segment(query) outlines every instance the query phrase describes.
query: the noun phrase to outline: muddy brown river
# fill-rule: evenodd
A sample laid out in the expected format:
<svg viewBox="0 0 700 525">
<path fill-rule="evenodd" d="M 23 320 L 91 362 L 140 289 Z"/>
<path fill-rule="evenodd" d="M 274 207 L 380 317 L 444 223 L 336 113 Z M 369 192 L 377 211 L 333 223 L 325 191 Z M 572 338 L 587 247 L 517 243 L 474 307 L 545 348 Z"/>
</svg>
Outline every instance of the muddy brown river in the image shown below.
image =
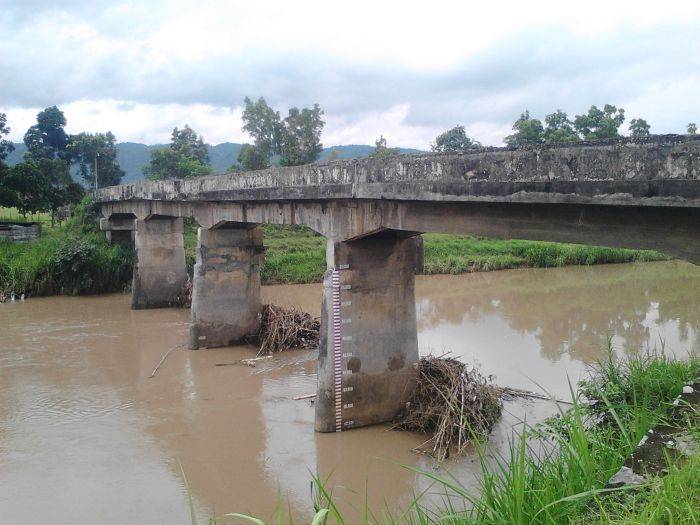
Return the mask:
<svg viewBox="0 0 700 525">
<path fill-rule="evenodd" d="M 315 354 L 311 351 L 286 352 L 253 368 L 238 365 L 215 366 L 254 356 L 254 348 L 243 346 L 201 351 L 174 350 L 152 380 L 149 376 L 165 351 L 187 341 L 188 310 L 170 309 L 131 311 L 127 295 L 33 299 L 0 305 L 0 524 L 190 523 L 184 470 L 200 521 L 229 512 L 249 512 L 267 519 L 279 503 L 292 506 L 300 519 L 311 515 L 310 474 L 330 475 L 338 500 L 351 516 L 362 509 L 366 493 L 371 507 L 378 511 L 408 503 L 415 491 L 431 490 L 427 479 L 400 465 L 429 469 L 435 467 L 428 457 L 411 452 L 422 437 L 377 426 L 336 434 L 314 434 L 312 401 L 292 398 L 315 392 Z M 454 276 L 417 277 L 416 294 L 420 352 L 452 353 L 481 366 L 499 384 L 534 390 L 542 388 L 559 397 L 568 396 L 568 382 L 582 377 L 588 364 L 603 353 L 609 337 L 619 352 L 655 346 L 680 355 L 700 351 L 700 268 L 676 262 L 508 271 Z M 549 401 L 506 402 L 504 418 L 492 434 L 493 447 L 503 447 L 523 417 L 532 423 L 556 410 Z M 265 286 L 264 301 L 301 308 L 319 315 L 321 285 Z M 467 485 L 475 485 L 476 457 L 465 457 L 442 466 Z"/>
</svg>

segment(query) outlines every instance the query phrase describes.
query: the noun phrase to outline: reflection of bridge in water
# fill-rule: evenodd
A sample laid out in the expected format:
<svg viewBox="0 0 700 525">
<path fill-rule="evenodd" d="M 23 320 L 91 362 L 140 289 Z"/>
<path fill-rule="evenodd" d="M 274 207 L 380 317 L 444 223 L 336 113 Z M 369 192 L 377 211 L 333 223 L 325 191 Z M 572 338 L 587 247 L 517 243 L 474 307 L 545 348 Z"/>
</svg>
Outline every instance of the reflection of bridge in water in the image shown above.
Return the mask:
<svg viewBox="0 0 700 525">
<path fill-rule="evenodd" d="M 133 306 L 138 309 L 176 304 L 186 281 L 182 232 L 182 217 L 193 217 L 200 225 L 193 289 L 190 333 L 192 348 L 223 346 L 256 330 L 260 308 L 260 266 L 264 252 L 259 224 L 305 224 L 328 238 L 316 411 L 316 430 L 329 431 L 336 429 L 336 389 L 332 343 L 342 326 L 343 422 L 346 428 L 391 420 L 403 405 L 414 383 L 418 356 L 414 294 L 414 270 L 418 245 L 414 237 L 421 232 L 451 233 L 596 244 L 605 246 L 655 249 L 700 264 L 700 140 L 669 136 L 636 143 L 589 144 L 532 150 L 495 150 L 463 155 L 400 156 L 391 158 L 354 160 L 187 180 L 152 182 L 102 189 L 96 195 L 104 216 L 102 226 L 113 240 L 134 238 L 137 256 L 133 288 Z M 333 324 L 333 272 L 340 273 L 339 319 Z M 637 312 L 630 322 L 638 322 L 642 312 Z M 574 335 L 584 325 L 569 327 Z"/>
</svg>

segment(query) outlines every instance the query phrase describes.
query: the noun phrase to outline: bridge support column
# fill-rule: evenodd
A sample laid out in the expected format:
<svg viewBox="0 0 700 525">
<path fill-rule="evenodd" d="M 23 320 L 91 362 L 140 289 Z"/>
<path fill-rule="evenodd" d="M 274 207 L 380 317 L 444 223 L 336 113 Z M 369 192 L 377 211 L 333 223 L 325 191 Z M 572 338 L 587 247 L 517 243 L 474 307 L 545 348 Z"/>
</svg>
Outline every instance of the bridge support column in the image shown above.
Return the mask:
<svg viewBox="0 0 700 525">
<path fill-rule="evenodd" d="M 260 270 L 264 255 L 262 240 L 262 228 L 250 225 L 229 225 L 214 229 L 198 228 L 197 260 L 194 271 L 191 312 L 190 349 L 225 346 L 257 331 L 260 323 L 261 299 L 260 291 L 261 287 Z"/>
<path fill-rule="evenodd" d="M 135 244 L 136 260 L 133 277 L 132 296 L 132 308 L 136 309 L 155 308 L 173 306 L 182 303 L 187 278 L 183 237 L 183 218 L 158 216 L 145 220 L 135 220 Z"/>
<path fill-rule="evenodd" d="M 327 255 L 328 269 L 324 277 L 315 428 L 321 432 L 336 431 L 339 424 L 344 430 L 393 420 L 404 407 L 416 384 L 418 353 L 414 290 L 416 247 L 415 241 L 399 232 L 387 231 L 373 236 L 345 242 L 328 242 Z M 335 353 L 336 344 L 340 344 L 340 360 Z M 335 395 L 340 391 L 340 399 Z"/>
</svg>

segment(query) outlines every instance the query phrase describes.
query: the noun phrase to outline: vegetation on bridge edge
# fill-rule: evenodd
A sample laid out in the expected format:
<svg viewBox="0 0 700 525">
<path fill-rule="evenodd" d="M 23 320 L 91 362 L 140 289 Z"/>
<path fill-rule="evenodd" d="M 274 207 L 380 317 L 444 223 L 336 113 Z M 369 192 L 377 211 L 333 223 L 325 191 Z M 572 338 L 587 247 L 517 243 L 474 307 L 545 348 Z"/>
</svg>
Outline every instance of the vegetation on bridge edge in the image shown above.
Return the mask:
<svg viewBox="0 0 700 525">
<path fill-rule="evenodd" d="M 308 505 L 320 523 L 481 525 L 594 524 L 695 524 L 700 522 L 700 456 L 697 449 L 669 464 L 667 476 L 653 476 L 640 486 L 606 490 L 606 485 L 650 428 L 661 422 L 676 426 L 700 444 L 700 407 L 689 405 L 674 410 L 673 401 L 682 388 L 697 376 L 700 359 L 676 360 L 660 352 L 638 353 L 618 362 L 611 350 L 608 357 L 593 368 L 590 378 L 578 384 L 572 407 L 536 426 L 524 424 L 515 429 L 507 451 L 502 456 L 483 445 L 476 451 L 480 464 L 478 490 L 467 489 L 456 477 L 405 467 L 428 479 L 430 493 L 444 496 L 438 504 L 427 503 L 419 493 L 405 508 L 376 511 L 365 505 L 361 520 L 347 516 L 347 504 L 332 489 L 332 478 L 313 477 L 313 500 Z M 268 523 L 292 523 L 292 510 L 281 501 Z M 240 514 L 225 514 L 226 519 L 211 518 L 210 523 L 227 522 L 232 516 L 244 522 L 265 525 L 265 521 Z M 361 487 L 344 487 L 353 491 Z M 192 523 L 198 523 L 193 512 Z"/>
<path fill-rule="evenodd" d="M 107 245 L 104 234 L 97 230 L 87 200 L 77 207 L 73 218 L 53 228 L 45 222 L 47 216 L 32 217 L 44 223 L 43 233 L 38 240 L 23 245 L 0 241 L 0 302 L 13 295 L 41 296 L 60 294 L 74 295 L 123 291 L 130 286 L 133 257 L 132 248 Z M 669 258 L 656 252 L 529 241 L 508 241 L 456 235 L 424 234 L 425 274 L 448 274 L 530 267 L 552 267 L 663 260 Z M 264 241 L 267 249 L 261 277 L 264 284 L 297 284 L 321 282 L 325 268 L 325 239 L 306 227 L 264 225 Z M 185 232 L 186 264 L 191 275 L 195 261 L 196 243 L 196 223 L 187 220 Z M 13 220 L 19 219 L 15 210 L 1 209 L 0 216 Z"/>
</svg>

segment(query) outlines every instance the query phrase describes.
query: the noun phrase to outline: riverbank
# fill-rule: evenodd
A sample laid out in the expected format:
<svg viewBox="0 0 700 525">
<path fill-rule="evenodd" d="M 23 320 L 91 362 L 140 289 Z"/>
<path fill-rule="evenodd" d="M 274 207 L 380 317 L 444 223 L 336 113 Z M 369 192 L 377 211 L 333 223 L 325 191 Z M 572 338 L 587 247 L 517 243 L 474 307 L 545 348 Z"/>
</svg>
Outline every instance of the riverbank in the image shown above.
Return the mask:
<svg viewBox="0 0 700 525">
<path fill-rule="evenodd" d="M 109 244 L 103 233 L 98 231 L 92 222 L 84 218 L 87 212 L 85 206 L 78 206 L 74 217 L 53 227 L 45 225 L 41 234 L 35 241 L 20 243 L 0 241 L 0 302 L 23 296 L 82 295 L 125 291 L 130 286 L 133 263 L 133 250 L 128 247 Z"/>
<path fill-rule="evenodd" d="M 657 252 L 531 241 L 490 239 L 477 237 L 441 234 L 424 234 L 424 275 L 451 274 L 521 268 L 536 268 L 667 260 L 671 258 Z M 303 226 L 288 226 L 264 225 L 264 243 L 266 247 L 266 256 L 261 272 L 262 284 L 301 284 L 321 282 L 326 268 L 325 255 L 326 239 Z M 190 222 L 185 229 L 185 246 L 187 262 L 190 273 L 196 258 L 196 225 Z"/>
<path fill-rule="evenodd" d="M 91 221 L 85 218 L 87 204 L 77 208 L 73 218 L 52 228 L 45 224 L 41 237 L 33 242 L 22 244 L 0 242 L 0 302 L 14 295 L 41 296 L 61 294 L 74 295 L 123 291 L 129 288 L 134 251 L 127 247 L 109 245 Z M 485 239 L 476 237 L 436 234 L 424 234 L 424 274 L 455 274 L 516 268 L 545 267 L 666 260 L 666 255 L 655 252 L 529 241 Z M 264 225 L 266 256 L 260 273 L 263 284 L 300 284 L 320 282 L 326 268 L 325 255 L 325 238 L 302 226 L 287 226 Z M 184 239 L 188 270 L 191 275 L 196 257 L 196 223 L 187 220 Z"/>
<path fill-rule="evenodd" d="M 481 468 L 478 490 L 470 490 L 455 477 L 438 475 L 431 471 L 415 471 L 433 484 L 431 492 L 444 492 L 443 503 L 437 506 L 424 505 L 419 494 L 404 510 L 388 509 L 379 514 L 368 508 L 363 512 L 365 523 L 392 523 L 490 525 L 505 523 L 517 525 L 534 524 L 568 524 L 696 523 L 700 521 L 700 478 L 696 475 L 700 464 L 700 406 L 674 407 L 674 399 L 697 378 L 700 360 L 695 356 L 685 361 L 669 358 L 663 353 L 637 354 L 619 362 L 611 352 L 594 367 L 590 378 L 579 383 L 573 407 L 535 426 L 522 425 L 516 432 L 506 454 L 493 456 L 486 447 L 478 452 Z M 665 471 L 647 479 L 645 483 L 634 487 L 606 488 L 608 482 L 651 428 L 661 422 L 678 427 L 694 444 L 683 454 L 678 454 Z M 314 482 L 315 492 L 313 506 L 318 516 L 329 518 L 336 523 L 348 523 L 334 500 L 331 480 L 316 476 Z M 281 523 L 286 519 L 283 511 L 277 517 Z"/>
</svg>

